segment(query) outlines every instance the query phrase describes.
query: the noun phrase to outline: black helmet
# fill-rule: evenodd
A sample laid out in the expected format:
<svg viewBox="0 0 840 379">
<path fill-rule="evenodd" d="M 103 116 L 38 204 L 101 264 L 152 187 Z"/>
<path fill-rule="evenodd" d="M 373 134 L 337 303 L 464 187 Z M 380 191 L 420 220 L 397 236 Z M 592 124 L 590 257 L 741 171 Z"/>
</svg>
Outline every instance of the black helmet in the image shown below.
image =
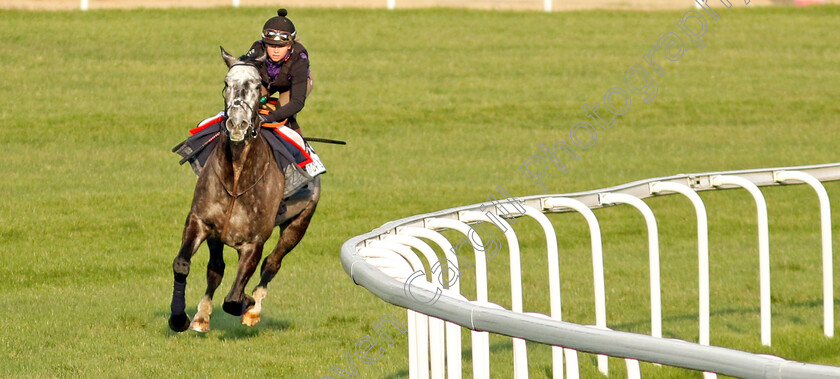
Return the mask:
<svg viewBox="0 0 840 379">
<path fill-rule="evenodd" d="M 280 8 L 277 12 L 278 17 L 273 17 L 265 22 L 262 32 L 262 40 L 265 44 L 279 46 L 283 46 L 290 45 L 294 40 L 296 36 L 296 32 L 293 22 L 285 17 L 288 13 L 286 9 Z"/>
</svg>

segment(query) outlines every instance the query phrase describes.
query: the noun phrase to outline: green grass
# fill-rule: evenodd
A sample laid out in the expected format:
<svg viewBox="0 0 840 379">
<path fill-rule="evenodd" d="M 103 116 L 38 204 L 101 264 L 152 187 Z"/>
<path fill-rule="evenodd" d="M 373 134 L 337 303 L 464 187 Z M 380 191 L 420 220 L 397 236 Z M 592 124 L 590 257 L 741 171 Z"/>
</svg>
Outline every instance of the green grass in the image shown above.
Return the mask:
<svg viewBox="0 0 840 379">
<path fill-rule="evenodd" d="M 220 110 L 224 68 L 217 45 L 235 54 L 243 53 L 272 8 L 58 12 L 0 11 L 0 100 L 0 258 L 0 377 L 223 377 L 227 376 L 322 377 L 334 366 L 346 367 L 343 356 L 386 313 L 405 321 L 405 310 L 386 304 L 352 282 L 339 266 L 340 243 L 392 219 L 482 201 L 500 185 L 516 196 L 539 193 L 517 168 L 544 145 L 568 139 L 569 127 L 585 118 L 581 105 L 599 103 L 608 89 L 623 85 L 624 75 L 665 32 L 676 32 L 680 12 L 494 12 L 455 10 L 296 10 L 291 14 L 310 53 L 316 88 L 298 119 L 307 135 L 346 139 L 349 147 L 317 146 L 330 172 L 323 179 L 323 198 L 306 239 L 290 256 L 269 290 L 262 323 L 250 330 L 216 306 L 209 334 L 171 333 L 166 326 L 171 288 L 171 267 L 196 180 L 188 167 L 179 167 L 169 148 L 184 138 L 188 127 Z M 648 104 L 635 94 L 631 108 L 576 161 L 568 162 L 569 172 L 549 171 L 543 181 L 551 192 L 562 193 L 606 187 L 635 180 L 679 173 L 837 162 L 840 39 L 834 38 L 840 7 L 827 7 L 718 10 L 721 20 L 708 24 L 704 49 L 690 48 L 678 62 L 661 62 L 666 75 L 656 77 L 660 93 Z M 758 283 L 754 207 L 743 190 L 702 194 L 710 215 L 713 344 L 809 362 L 840 365 L 839 342 L 822 336 L 816 199 L 807 187 L 766 188 L 770 217 L 773 294 L 773 347 L 760 347 L 758 331 Z M 597 211 L 603 227 L 609 324 L 618 330 L 649 332 L 646 238 L 640 216 L 623 206 Z M 696 341 L 696 245 L 693 212 L 684 199 L 668 197 L 647 200 L 659 218 L 662 255 L 665 335 Z M 564 319 L 581 323 L 594 323 L 588 233 L 579 215 L 553 215 L 561 250 Z M 544 245 L 533 224 L 521 223 L 526 310 L 548 312 Z M 407 377 L 406 340 L 403 336 L 373 365 L 355 361 L 361 377 Z M 502 255 L 490 263 L 490 299 L 509 307 L 506 258 Z M 204 290 L 206 247 L 195 258 L 186 297 L 191 315 Z M 492 337 L 493 367 L 499 378 L 510 376 L 511 339 Z M 531 376 L 544 378 L 550 370 L 550 348 L 529 343 Z M 686 371 L 643 364 L 646 377 L 684 377 Z M 581 356 L 583 377 L 595 377 L 594 356 Z M 462 287 L 474 295 L 473 278 L 465 272 Z M 623 377 L 623 364 L 613 359 L 611 375 Z M 827 185 L 837 209 L 840 184 Z M 234 273 L 230 268 L 219 293 L 228 291 Z M 228 268 L 236 267 L 236 255 L 227 249 Z M 835 233 L 840 233 L 840 213 L 834 212 Z M 465 342 L 465 371 L 469 373 L 469 351 Z"/>
</svg>

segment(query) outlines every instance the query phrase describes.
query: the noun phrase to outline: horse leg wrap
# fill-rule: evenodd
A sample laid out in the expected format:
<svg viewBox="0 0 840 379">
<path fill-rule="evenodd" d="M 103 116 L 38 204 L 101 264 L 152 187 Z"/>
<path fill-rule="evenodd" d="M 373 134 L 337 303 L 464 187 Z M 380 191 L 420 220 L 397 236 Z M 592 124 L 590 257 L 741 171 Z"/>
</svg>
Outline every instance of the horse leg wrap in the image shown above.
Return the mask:
<svg viewBox="0 0 840 379">
<path fill-rule="evenodd" d="M 174 281 L 174 287 L 173 296 L 171 304 L 171 313 L 174 315 L 179 315 L 184 313 L 185 305 L 185 292 L 186 282 L 182 282 Z"/>
<path fill-rule="evenodd" d="M 189 325 L 189 317 L 185 312 L 185 293 L 186 281 L 180 282 L 176 280 L 174 283 L 173 299 L 171 305 L 171 314 L 168 322 L 171 329 L 177 332 L 182 332 L 188 329 Z"/>
</svg>

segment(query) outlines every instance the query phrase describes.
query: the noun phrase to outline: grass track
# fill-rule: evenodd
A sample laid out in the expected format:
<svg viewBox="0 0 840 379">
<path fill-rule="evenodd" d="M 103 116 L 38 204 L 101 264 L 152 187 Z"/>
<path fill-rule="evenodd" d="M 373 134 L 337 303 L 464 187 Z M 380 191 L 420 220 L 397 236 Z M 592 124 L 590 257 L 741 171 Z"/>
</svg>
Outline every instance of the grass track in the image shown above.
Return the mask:
<svg viewBox="0 0 840 379">
<path fill-rule="evenodd" d="M 622 84 L 624 74 L 665 32 L 676 32 L 680 12 L 587 11 L 552 14 L 455 10 L 296 10 L 292 15 L 311 54 L 316 88 L 299 119 L 307 135 L 347 139 L 350 147 L 318 147 L 330 171 L 324 179 L 324 196 L 309 233 L 270 286 L 262 324 L 249 330 L 217 308 L 208 335 L 170 333 L 166 326 L 173 259 L 195 180 L 168 150 L 199 120 L 220 110 L 223 67 L 216 45 L 239 55 L 250 44 L 271 8 L 216 9 L 61 12 L 0 11 L 0 100 L 0 221 L 0 376 L 27 377 L 223 377 L 227 376 L 322 377 L 332 365 L 347 367 L 341 356 L 384 314 L 405 315 L 352 284 L 338 263 L 340 243 L 392 219 L 484 200 L 499 184 L 516 196 L 538 191 L 516 168 L 545 145 L 568 139 L 569 127 L 585 117 L 580 105 L 601 102 L 605 91 Z M 840 70 L 840 40 L 831 37 L 840 18 L 840 7 L 778 8 L 719 10 L 721 20 L 708 24 L 704 49 L 690 48 L 678 62 L 661 62 L 666 76 L 656 77 L 659 93 L 649 104 L 634 95 L 631 108 L 563 173 L 552 171 L 542 181 L 555 193 L 605 187 L 643 178 L 676 173 L 837 162 L 836 141 L 840 135 Z M 756 260 L 752 200 L 737 191 L 702 194 L 709 208 L 712 263 L 712 343 L 810 362 L 840 365 L 839 341 L 822 338 L 816 203 L 806 187 L 766 189 L 770 206 L 774 325 L 773 348 L 759 346 Z M 647 300 L 645 236 L 639 216 L 618 207 L 599 211 L 605 238 L 609 323 L 622 330 L 648 332 Z M 648 200 L 658 217 L 662 236 L 665 334 L 690 340 L 696 338 L 696 278 L 694 227 L 690 210 L 678 197 Z M 563 255 L 564 318 L 581 323 L 593 323 L 588 237 L 582 219 L 553 215 Z M 532 226 L 520 234 L 526 267 L 538 267 L 525 277 L 526 310 L 548 311 L 541 241 Z M 407 377 L 406 340 L 402 338 L 375 364 L 356 363 L 360 377 Z M 192 314 L 203 290 L 207 253 L 204 247 L 195 258 L 187 292 L 188 311 Z M 490 298 L 509 304 L 505 258 L 492 261 Z M 493 337 L 494 369 L 501 378 L 510 373 L 510 339 Z M 549 370 L 549 348 L 530 344 L 531 376 L 544 377 Z M 684 377 L 686 371 L 642 365 L 646 377 Z M 584 378 L 595 376 L 594 357 L 581 358 Z M 840 183 L 827 186 L 837 209 Z M 619 360 L 611 361 L 614 377 L 624 376 Z M 229 290 L 231 269 L 219 293 Z M 237 260 L 228 248 L 228 268 Z M 471 288 L 471 277 L 465 274 L 463 288 Z"/>
</svg>

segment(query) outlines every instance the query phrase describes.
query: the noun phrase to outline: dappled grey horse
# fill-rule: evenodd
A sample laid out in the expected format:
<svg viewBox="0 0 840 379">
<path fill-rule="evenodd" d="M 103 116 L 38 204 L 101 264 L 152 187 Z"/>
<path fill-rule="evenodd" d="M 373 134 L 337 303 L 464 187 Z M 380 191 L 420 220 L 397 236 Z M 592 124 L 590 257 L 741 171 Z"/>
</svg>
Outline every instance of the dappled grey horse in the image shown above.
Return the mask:
<svg viewBox="0 0 840 379">
<path fill-rule="evenodd" d="M 224 99 L 226 117 L 219 143 L 209 157 L 198 179 L 191 208 L 184 228 L 181 247 L 173 263 L 174 287 L 169 324 L 171 329 L 180 332 L 189 328 L 206 333 L 209 329 L 209 317 L 212 311 L 212 298 L 223 277 L 225 266 L 222 253 L 224 244 L 235 248 L 239 255 L 239 264 L 232 288 L 224 300 L 223 309 L 229 314 L 240 316 L 243 324 L 253 327 L 260 319 L 261 303 L 266 295 L 266 287 L 279 270 L 283 257 L 299 243 L 308 227 L 320 197 L 320 182 L 317 176 L 311 184 L 285 201 L 286 211 L 278 215 L 283 199 L 285 179 L 273 156 L 270 146 L 258 131 L 258 111 L 261 81 L 256 65 L 264 62 L 265 56 L 253 62 L 243 62 L 230 55 L 222 47 L 221 54 L 229 69 L 225 79 Z M 205 239 L 210 253 L 207 271 L 207 289 L 191 324 L 185 310 L 185 289 L 191 258 Z M 264 244 L 271 234 L 275 226 L 280 226 L 281 234 L 275 250 L 262 262 L 261 279 L 251 296 L 244 293 L 245 287 L 261 258 Z"/>
</svg>

